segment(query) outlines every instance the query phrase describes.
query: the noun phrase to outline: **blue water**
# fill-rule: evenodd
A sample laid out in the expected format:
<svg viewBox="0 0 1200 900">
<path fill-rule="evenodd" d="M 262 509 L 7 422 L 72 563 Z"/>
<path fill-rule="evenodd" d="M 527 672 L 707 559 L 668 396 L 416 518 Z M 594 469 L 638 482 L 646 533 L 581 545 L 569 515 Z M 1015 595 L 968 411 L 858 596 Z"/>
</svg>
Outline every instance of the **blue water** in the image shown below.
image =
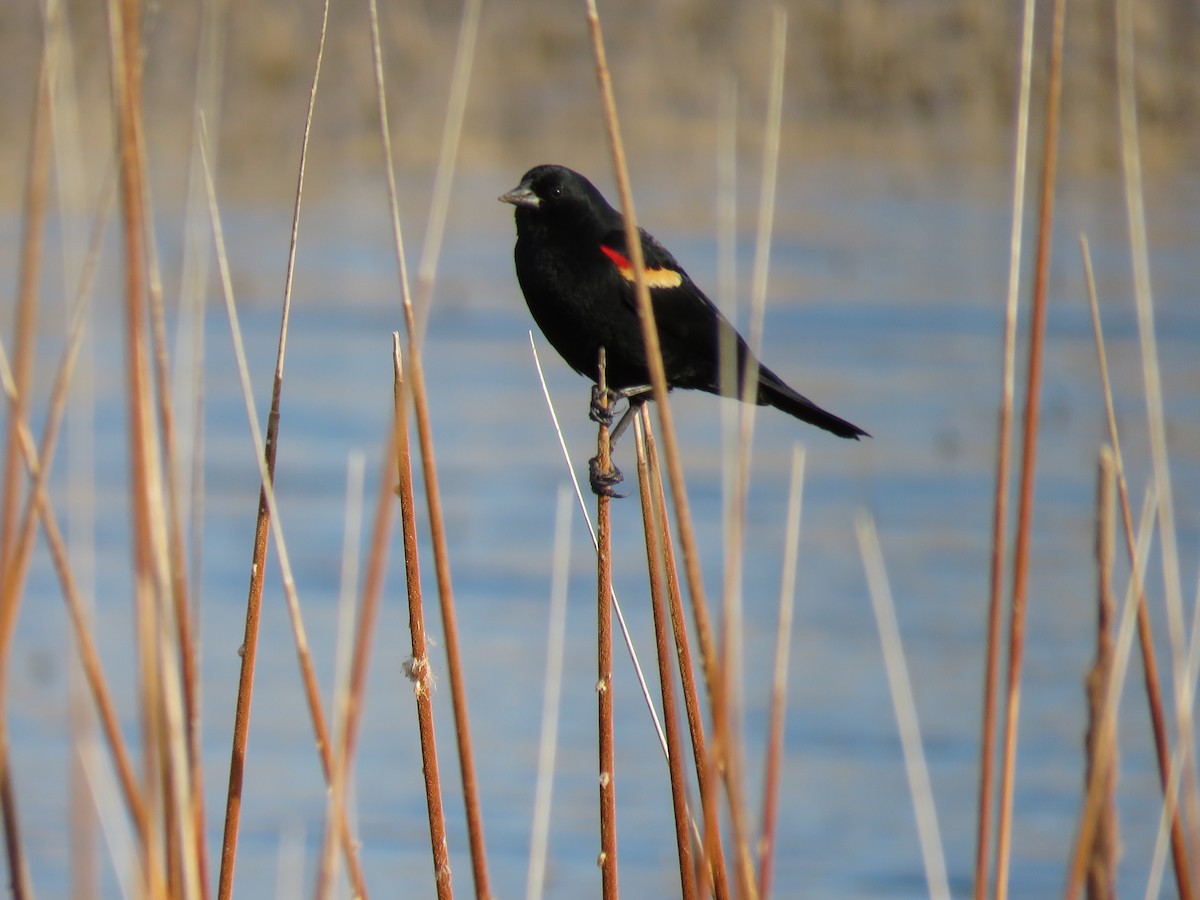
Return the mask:
<svg viewBox="0 0 1200 900">
<path fill-rule="evenodd" d="M 778 897 L 920 897 L 926 890 L 913 814 L 873 617 L 853 533 L 853 514 L 863 506 L 876 515 L 913 683 L 953 890 L 965 895 L 971 875 L 994 441 L 1008 239 L 1008 188 L 1002 172 L 921 172 L 849 163 L 784 176 L 763 359 L 803 392 L 873 433 L 874 440 L 847 445 L 768 410 L 758 417 L 744 585 L 747 784 L 756 816 L 791 449 L 800 440 L 809 452 L 775 883 Z M 539 728 L 556 491 L 566 475 L 528 350 L 529 318 L 511 272 L 512 215 L 493 200 L 517 173 L 468 173 L 457 183 L 424 352 L 494 887 L 505 898 L 523 893 Z M 1081 230 L 1091 239 L 1132 493 L 1139 504 L 1150 470 L 1122 200 L 1115 178 L 1064 179 L 1051 280 L 1011 881 L 1014 897 L 1058 892 L 1080 802 L 1083 675 L 1093 648 L 1092 518 L 1095 459 L 1106 430 L 1076 241 Z M 391 400 L 390 331 L 402 326 L 385 198 L 373 183 L 325 195 L 304 209 L 287 359 L 277 480 L 281 518 L 324 690 L 332 685 L 346 462 L 352 451 L 364 452 L 371 499 Z M 202 573 L 205 793 L 214 861 L 218 851 L 258 476 L 214 277 L 205 314 L 205 496 Z M 325 801 L 272 550 L 265 602 L 235 894 L 274 894 L 281 840 L 302 841 L 310 878 Z M 432 896 L 414 708 L 401 670 L 409 649 L 397 543 L 378 630 L 355 780 L 364 863 L 376 896 Z M 1200 180 L 1179 179 L 1147 189 L 1152 269 L 1185 603 L 1191 616 L 1200 538 L 1200 262 Z M 35 884 L 49 897 L 65 891 L 66 629 L 54 576 L 42 552 L 31 575 L 11 672 L 13 761 Z M 131 744 L 136 734 L 119 307 L 114 268 L 99 287 L 89 383 L 96 393 L 97 634 Z M 547 887 L 551 897 L 598 895 L 595 752 L 594 570 L 579 517 L 575 520 L 562 723 Z M 664 763 L 623 653 L 615 670 L 620 879 L 628 897 L 671 896 L 677 877 Z M 290 211 L 233 206 L 225 210 L 232 268 L 261 416 L 268 405 Z M 703 394 L 673 398 L 709 595 L 717 597 L 722 570 L 720 411 L 724 402 Z M 1159 808 L 1143 698 L 1131 687 L 1122 706 L 1121 891 L 1143 891 Z M 702 284 L 715 286 L 717 253 L 710 211 L 680 216 L 671 184 L 660 182 L 640 199 L 640 216 Z M 645 664 L 653 668 L 638 506 L 632 498 L 614 506 L 614 579 Z M 469 894 L 470 878 L 440 637 L 432 651 L 442 687 L 435 696 L 455 884 Z M 538 343 L 578 473 L 593 453 L 585 384 Z M 178 217 L 159 220 L 168 297 L 179 279 Z M 56 356 L 58 316 L 43 314 L 39 384 L 45 389 Z M 425 205 L 418 187 L 403 210 L 414 270 Z M 1149 578 L 1164 670 L 1169 664 L 1158 562 Z M 421 544 L 432 635 L 439 635 L 430 551 Z M 739 237 L 739 274 L 747 282 L 754 245 L 750 233 Z M 69 502 L 61 462 L 54 491 L 60 510 Z M 632 444 L 617 453 L 632 483 Z"/>
</svg>

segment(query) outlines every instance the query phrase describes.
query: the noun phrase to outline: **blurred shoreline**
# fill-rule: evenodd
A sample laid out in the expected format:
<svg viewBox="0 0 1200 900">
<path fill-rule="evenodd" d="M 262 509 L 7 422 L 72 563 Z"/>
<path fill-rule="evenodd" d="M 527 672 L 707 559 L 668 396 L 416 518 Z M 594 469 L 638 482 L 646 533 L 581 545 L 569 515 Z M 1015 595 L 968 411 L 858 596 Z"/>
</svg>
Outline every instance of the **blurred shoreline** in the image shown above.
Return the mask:
<svg viewBox="0 0 1200 900">
<path fill-rule="evenodd" d="M 991 166 L 1009 165 L 1019 43 L 1020 4 L 824 0 L 790 7 L 782 163 L 846 157 Z M 320 23 L 320 3 L 255 0 L 243 3 L 153 4 L 145 19 L 145 102 L 149 155 L 158 206 L 183 202 L 198 82 L 211 129 L 219 135 L 218 168 L 222 188 L 248 200 L 290 202 Z M 630 159 L 646 173 L 667 172 L 683 184 L 711 182 L 719 129 L 718 95 L 735 82 L 738 147 L 743 160 L 758 160 L 765 103 L 772 7 L 767 2 L 642 4 L 618 0 L 600 5 Z M 590 172 L 608 164 L 581 4 L 525 0 L 483 7 L 459 165 L 518 172 L 538 161 L 562 161 Z M 1200 7 L 1186 0 L 1136 5 L 1137 78 L 1143 161 L 1148 173 L 1195 171 L 1200 157 Z M 460 12 L 459 5 L 407 4 L 380 8 L 390 112 L 399 168 L 431 172 L 441 131 Z M 366 5 L 333 7 L 312 136 L 308 189 L 318 193 L 347 174 L 379 165 L 379 142 Z M 1106 169 L 1118 164 L 1112 9 L 1098 6 L 1072 9 L 1068 18 L 1061 154 L 1066 171 Z M 60 135 L 78 134 L 85 183 L 96 189 L 106 172 L 103 148 L 111 145 L 107 32 L 102 8 L 75 0 L 66 0 L 57 89 Z M 0 202 L 12 207 L 21 197 L 42 24 L 36 3 L 0 5 L 0 74 L 5 84 L 0 158 L 11 176 L 0 183 Z M 1031 148 L 1039 147 L 1041 60 L 1035 73 Z M 216 62 L 214 79 L 200 82 L 201 44 Z M 1049 22 L 1038 19 L 1038 48 L 1045 47 Z"/>
</svg>

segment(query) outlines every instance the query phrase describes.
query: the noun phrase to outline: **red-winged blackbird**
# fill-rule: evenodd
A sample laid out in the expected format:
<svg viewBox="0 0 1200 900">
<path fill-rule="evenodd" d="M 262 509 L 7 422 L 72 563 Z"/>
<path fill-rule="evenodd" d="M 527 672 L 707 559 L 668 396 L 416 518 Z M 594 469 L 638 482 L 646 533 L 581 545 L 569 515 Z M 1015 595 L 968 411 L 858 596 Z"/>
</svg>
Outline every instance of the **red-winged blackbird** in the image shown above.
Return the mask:
<svg viewBox="0 0 1200 900">
<path fill-rule="evenodd" d="M 530 311 L 547 339 L 574 370 L 597 382 L 599 349 L 606 348 L 606 385 L 616 396 L 626 398 L 631 406 L 612 434 L 615 441 L 635 410 L 650 397 L 650 381 L 635 294 L 634 277 L 622 217 L 584 176 L 560 165 L 540 165 L 528 171 L 516 188 L 498 198 L 514 205 L 517 235 L 515 258 L 517 276 Z M 738 397 L 750 351 L 742 338 L 660 242 L 641 229 L 645 266 L 668 386 L 724 394 L 720 369 L 722 337 L 737 350 Z M 768 368 L 759 364 L 756 403 L 772 406 L 845 439 L 869 436 L 864 430 L 824 410 L 788 386 Z"/>
</svg>

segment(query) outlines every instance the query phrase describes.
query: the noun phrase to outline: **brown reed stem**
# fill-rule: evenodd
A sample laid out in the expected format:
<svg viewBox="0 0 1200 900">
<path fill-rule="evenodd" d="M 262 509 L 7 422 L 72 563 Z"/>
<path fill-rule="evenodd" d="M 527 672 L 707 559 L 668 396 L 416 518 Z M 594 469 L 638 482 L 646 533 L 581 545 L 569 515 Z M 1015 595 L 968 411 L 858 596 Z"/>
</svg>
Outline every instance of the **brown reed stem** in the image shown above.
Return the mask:
<svg viewBox="0 0 1200 900">
<path fill-rule="evenodd" d="M 236 704 L 218 887 L 218 900 L 228 900 L 232 895 L 233 876 L 236 858 L 246 755 L 247 751 L 261 609 L 261 602 L 271 514 L 267 487 L 273 482 L 277 449 L 284 364 L 292 295 L 292 286 L 307 152 L 327 30 L 329 5 L 327 0 L 323 5 L 322 21 L 300 151 L 288 260 L 286 268 L 277 356 L 272 386 L 272 396 L 263 451 L 266 477 L 261 486 L 253 547 L 244 636 L 240 652 L 241 663 Z M 356 854 L 351 853 L 347 861 L 357 890 L 362 882 L 354 878 Z M 318 739 L 325 763 L 328 759 L 328 742 Z"/>
<path fill-rule="evenodd" d="M 1143 683 L 1147 698 L 1160 784 L 1172 813 L 1170 821 L 1170 836 L 1173 867 L 1178 895 L 1183 900 L 1192 900 L 1192 882 L 1183 825 L 1177 807 L 1167 794 L 1171 779 L 1171 754 L 1161 691 L 1161 684 L 1145 589 L 1138 591 L 1137 622 L 1139 644 L 1143 666 Z M 1081 235 L 1081 251 L 1105 405 L 1109 440 L 1112 450 L 1123 531 L 1131 565 L 1136 552 L 1136 540 L 1117 424 L 1105 343 L 1099 309 L 1093 268 L 1087 238 Z"/>
<path fill-rule="evenodd" d="M 1087 900 L 1110 900 L 1116 896 L 1116 870 L 1119 841 L 1115 804 L 1116 770 L 1118 750 L 1115 725 L 1106 731 L 1102 726 L 1107 687 L 1113 676 L 1113 625 L 1115 605 L 1112 582 L 1112 570 L 1114 554 L 1114 531 L 1115 465 L 1111 451 L 1105 447 L 1101 453 L 1098 467 L 1095 547 L 1097 571 L 1097 599 L 1098 611 L 1096 657 L 1085 683 L 1088 702 L 1088 726 L 1085 740 L 1086 762 L 1085 786 L 1098 779 L 1101 797 L 1087 863 Z M 1102 751 L 1101 743 L 1109 744 Z"/>
<path fill-rule="evenodd" d="M 1148 559 L 1153 517 L 1157 504 L 1157 485 L 1149 487 L 1143 509 L 1129 585 L 1122 608 L 1111 666 L 1112 672 L 1103 684 L 1104 694 L 1094 756 L 1091 762 L 1088 781 L 1069 858 L 1065 896 L 1071 898 L 1077 896 L 1085 881 L 1087 868 L 1106 795 L 1107 781 L 1104 776 L 1115 761 L 1109 758 L 1116 749 L 1116 713 L 1131 650 L 1137 595 L 1143 588 L 1143 581 Z M 1171 803 L 1175 793 L 1168 791 L 1165 817 L 1173 814 Z"/>
<path fill-rule="evenodd" d="M 435 876 L 439 898 L 451 896 L 452 890 L 433 729 L 431 698 L 431 678 L 425 644 L 425 634 L 420 590 L 408 425 L 404 405 L 404 384 L 398 333 L 393 332 L 393 356 L 394 378 L 393 405 L 394 426 L 385 445 L 362 602 L 355 631 L 344 725 L 334 761 L 335 785 L 351 764 L 361 719 L 371 650 L 386 571 L 387 552 L 391 534 L 393 497 L 400 496 L 410 614 L 410 630 L 414 644 L 413 658 L 406 668 L 414 686 L 417 702 Z M 344 797 L 333 796 L 331 810 L 331 823 L 344 814 Z M 390 475 L 395 470 L 398 479 L 394 491 Z M 326 866 L 328 854 L 321 861 Z"/>
<path fill-rule="evenodd" d="M 17 524 L 22 478 L 17 425 L 27 419 L 36 343 L 35 336 L 49 174 L 51 109 L 50 66 L 47 47 L 42 41 L 37 88 L 34 98 L 22 217 L 21 252 L 14 326 L 14 387 L 6 431 L 3 494 L 0 510 L 0 570 L 6 577 L 17 568 Z M 10 890 L 14 898 L 32 896 L 12 781 L 7 722 L 8 677 L 12 639 L 20 606 L 19 588 L 11 594 L 7 588 L 0 598 L 0 795 Z"/>
<path fill-rule="evenodd" d="M 1003 595 L 1009 519 L 1009 491 L 1011 482 L 1013 415 L 1016 345 L 1025 197 L 1035 9 L 1036 0 L 1024 0 L 1022 17 L 1022 38 L 1013 169 L 1013 194 L 1011 215 L 1008 282 L 1002 346 L 1002 391 L 998 411 L 989 583 L 981 731 L 973 889 L 974 900 L 986 900 L 989 884 L 988 871 L 993 806 L 997 699 L 999 689 Z"/>
<path fill-rule="evenodd" d="M 572 457 L 566 445 L 555 409 L 546 384 L 533 336 L 531 330 L 529 334 L 532 356 L 554 428 L 574 493 L 590 535 L 594 550 L 597 543 L 595 532 L 590 514 L 571 461 Z M 631 661 L 638 686 L 659 740 L 659 745 L 665 758 L 667 754 L 666 737 L 640 661 L 618 599 L 614 591 L 613 602 L 615 618 Z"/>
<path fill-rule="evenodd" d="M 659 339 L 645 275 L 644 255 L 639 235 L 608 66 L 594 0 L 588 0 L 588 20 L 594 52 L 603 108 L 620 196 L 628 247 L 635 277 L 636 294 L 649 371 L 663 435 L 664 449 L 684 554 L 686 572 L 697 616 L 696 626 L 701 639 L 705 676 L 711 698 L 719 678 L 716 668 L 716 647 L 704 597 L 698 554 L 686 494 L 686 489 L 670 407 Z"/>
<path fill-rule="evenodd" d="M 152 507 L 158 491 L 159 462 L 152 424 L 151 382 L 147 352 L 146 315 L 147 278 L 145 165 L 141 115 L 142 57 L 138 0 L 109 0 L 112 77 L 116 109 L 120 205 L 124 230 L 126 396 L 128 400 L 129 459 L 136 621 L 139 661 L 146 813 L 152 809 L 163 761 L 158 744 L 162 686 L 158 681 L 157 641 L 158 601 L 162 584 L 157 553 L 160 543 Z M 138 829 L 145 840 L 142 849 L 142 877 L 146 889 L 154 892 L 162 877 L 160 837 L 152 828 Z"/>
<path fill-rule="evenodd" d="M 273 536 L 278 554 L 284 596 L 301 673 L 302 684 L 314 732 L 314 738 L 327 786 L 332 780 L 333 770 L 331 742 L 318 686 L 286 545 L 276 511 L 272 477 L 268 468 L 269 454 L 258 459 L 261 484 L 260 504 L 265 505 L 267 512 L 260 520 Z M 218 265 L 235 358 L 253 445 L 270 449 L 271 442 L 263 439 L 251 389 L 248 367 L 233 295 L 232 283 L 211 172 L 204 147 L 200 145 Z M 345 854 L 351 882 L 357 895 L 362 897 L 366 891 L 355 844 L 344 817 L 340 823 L 342 848 Z M 283 373 L 277 368 L 274 402 L 277 406 Z M 239 685 L 239 702 L 243 696 Z M 228 873 L 232 878 L 232 861 Z M 229 821 L 227 817 L 226 829 L 228 835 Z M 236 848 L 236 829 L 233 842 Z"/>
<path fill-rule="evenodd" d="M 673 544 L 669 527 L 662 528 L 664 566 L 672 629 L 692 747 L 698 788 L 704 819 L 704 834 L 695 861 L 697 872 L 696 883 L 700 895 L 706 895 L 710 885 L 717 900 L 726 900 L 730 896 L 719 822 L 717 786 L 708 776 L 706 761 L 708 757 L 704 726 L 684 613 Z M 646 452 L 657 518 L 664 523 L 668 522 L 667 506 L 659 458 L 648 409 L 644 405 L 638 415 L 645 434 Z"/>
<path fill-rule="evenodd" d="M 400 501 L 402 539 L 404 552 L 412 657 L 405 667 L 412 684 L 417 710 L 435 884 L 439 900 L 453 896 L 452 875 L 447 843 L 435 734 L 432 701 L 432 675 L 429 662 L 424 619 L 416 526 L 416 510 L 407 414 L 403 396 L 404 386 L 398 333 L 393 333 L 393 348 L 396 385 L 395 396 L 395 425 L 396 467 L 398 479 L 396 492 Z"/>
<path fill-rule="evenodd" d="M 253 683 L 256 661 L 265 563 L 269 534 L 269 508 L 265 486 L 260 488 L 259 503 L 252 554 L 251 576 L 248 594 L 243 643 L 239 649 L 241 660 L 227 795 L 218 890 L 218 897 L 227 900 L 232 896 L 232 882 L 236 856 L 245 763 L 248 745 Z M 273 413 L 268 420 L 269 433 L 264 452 L 267 469 L 273 475 L 275 463 L 278 416 L 273 402 Z"/>
<path fill-rule="evenodd" d="M 663 561 L 660 534 L 666 539 L 669 526 L 666 518 L 656 517 L 646 458 L 644 431 L 639 414 L 634 420 L 639 490 L 643 520 L 649 576 L 651 607 L 655 631 L 656 645 L 663 709 L 663 719 L 668 749 L 667 755 L 681 880 L 681 896 L 688 900 L 697 896 L 696 877 L 692 860 L 686 777 L 683 768 L 683 750 L 677 722 L 674 680 L 671 662 L 671 638 L 665 609 Z"/>
<path fill-rule="evenodd" d="M 0 516 L 0 568 L 6 569 L 12 561 L 16 538 L 15 532 L 21 492 L 21 468 L 16 423 L 27 418 L 36 346 L 35 337 L 42 261 L 51 150 L 50 74 L 47 50 L 43 44 L 32 114 L 32 125 L 26 165 L 26 178 L 22 212 L 21 248 L 13 329 L 13 375 L 17 400 L 6 427 L 2 512 Z"/>
<path fill-rule="evenodd" d="M 471 738 L 465 680 L 463 673 L 443 512 L 431 431 L 430 419 L 417 331 L 411 303 L 405 306 L 408 366 L 421 455 L 440 604 L 457 739 L 475 887 L 477 898 L 491 897 L 482 815 Z M 431 294 L 433 286 L 430 282 L 421 295 Z"/>
<path fill-rule="evenodd" d="M 375 0 L 369 0 L 372 45 L 381 137 L 383 145 L 395 250 L 399 274 L 406 334 L 407 371 L 418 435 L 443 629 L 475 891 L 478 898 L 491 897 L 483 822 L 473 751 L 444 520 L 420 346 L 420 333 L 415 318 L 413 297 L 410 292 L 400 224 Z M 431 301 L 438 256 L 470 74 L 474 43 L 479 19 L 479 0 L 466 0 L 455 58 L 450 97 L 424 251 L 417 284 L 417 306 L 426 311 Z"/>
<path fill-rule="evenodd" d="M 730 744 L 721 738 L 726 722 L 716 644 L 713 635 L 705 598 L 697 544 L 693 530 L 679 448 L 667 394 L 668 390 L 653 309 L 645 276 L 645 265 L 611 82 L 595 0 L 587 0 L 587 16 L 604 116 L 625 225 L 626 239 L 634 274 L 639 315 L 654 398 L 658 411 L 667 466 L 697 633 L 700 641 L 702 665 L 711 706 L 714 736 L 707 765 L 717 772 L 724 770 L 721 748 Z M 747 896 L 754 896 L 753 876 L 748 867 L 739 865 L 742 892 Z M 739 854 L 739 860 L 747 859 L 749 854 Z"/>
<path fill-rule="evenodd" d="M 996 900 L 1007 899 L 1021 674 L 1024 650 L 1025 607 L 1027 598 L 1040 400 L 1056 172 L 1062 73 L 1062 53 L 1065 25 L 1065 0 L 1055 0 L 1046 100 L 1044 146 L 1041 179 L 1038 232 L 1027 370 L 1017 528 L 1014 553 L 1009 646 L 996 864 Z"/>
<path fill-rule="evenodd" d="M 599 859 L 602 876 L 602 896 L 607 900 L 619 897 L 616 832 L 615 773 L 615 752 L 613 726 L 612 641 L 612 594 L 610 496 L 597 493 L 597 606 L 598 678 L 596 689 L 598 696 L 598 743 L 600 826 L 601 849 Z M 602 420 L 598 427 L 596 468 L 603 474 L 612 470 L 608 427 Z M 601 411 L 608 408 L 605 349 L 600 347 L 598 364 L 598 400 Z"/>
<path fill-rule="evenodd" d="M 220 106 L 222 59 L 222 36 L 226 29 L 227 3 L 204 3 L 201 8 L 196 50 L 195 88 L 193 98 L 193 129 L 188 160 L 186 212 L 179 306 L 180 315 L 190 320 L 186 327 L 190 332 L 189 369 L 183 380 L 191 387 L 186 405 L 191 422 L 187 469 L 181 468 L 179 458 L 167 447 L 171 492 L 177 492 L 176 479 L 181 478 L 188 489 L 188 496 L 169 501 L 180 512 L 172 514 L 176 522 L 187 512 L 190 516 L 189 526 L 183 528 L 191 558 L 190 573 L 177 566 L 175 576 L 197 604 L 202 596 L 202 571 L 205 513 L 205 434 L 200 424 L 205 421 L 204 371 L 205 331 L 204 312 L 208 271 L 203 212 L 205 191 L 199 149 L 202 140 L 212 152 L 214 147 L 202 125 L 207 114 L 215 119 Z M 189 656 L 183 656 L 184 680 L 188 706 L 188 729 L 192 740 L 191 753 L 196 837 L 201 897 L 212 896 L 207 819 L 202 782 L 201 722 L 202 684 L 192 688 L 188 674 Z M 191 643 L 180 625 L 180 642 L 187 646 Z M 172 547 L 172 555 L 186 559 L 186 554 Z M 196 650 L 185 651 L 192 657 L 200 652 L 199 641 Z M 174 590 L 176 598 L 183 595 L 180 589 Z M 180 623 L 187 621 L 177 612 Z"/>
</svg>

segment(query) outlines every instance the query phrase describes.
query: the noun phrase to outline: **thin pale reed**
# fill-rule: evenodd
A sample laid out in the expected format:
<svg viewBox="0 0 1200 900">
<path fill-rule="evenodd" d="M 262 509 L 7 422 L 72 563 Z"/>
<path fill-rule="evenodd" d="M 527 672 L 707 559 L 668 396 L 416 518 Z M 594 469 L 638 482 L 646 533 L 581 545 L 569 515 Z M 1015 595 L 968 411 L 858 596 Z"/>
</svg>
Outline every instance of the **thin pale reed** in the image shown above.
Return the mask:
<svg viewBox="0 0 1200 900">
<path fill-rule="evenodd" d="M 545 674 L 543 680 L 542 716 L 526 884 L 526 900 L 539 900 L 544 896 L 551 816 L 553 787 L 558 741 L 558 723 L 561 711 L 561 694 L 563 677 L 569 572 L 571 515 L 572 498 L 570 489 L 565 484 L 560 486 L 557 497 Z"/>
<path fill-rule="evenodd" d="M 1183 748 L 1182 801 L 1194 853 L 1200 849 L 1200 787 L 1197 782 L 1191 695 L 1187 678 L 1186 635 L 1170 464 L 1167 443 L 1165 408 L 1155 326 L 1139 136 L 1135 75 L 1136 70 L 1133 3 L 1128 0 L 1117 0 L 1116 13 L 1117 99 L 1122 169 L 1133 276 L 1134 294 L 1153 474 L 1161 496 L 1158 509 L 1165 608 L 1171 655 L 1177 732 Z"/>
<path fill-rule="evenodd" d="M 915 815 L 929 895 L 936 900 L 949 900 L 950 895 L 945 856 L 909 672 L 886 569 L 873 519 L 863 510 L 856 516 L 856 532 L 866 574 L 896 718 Z"/>
</svg>

